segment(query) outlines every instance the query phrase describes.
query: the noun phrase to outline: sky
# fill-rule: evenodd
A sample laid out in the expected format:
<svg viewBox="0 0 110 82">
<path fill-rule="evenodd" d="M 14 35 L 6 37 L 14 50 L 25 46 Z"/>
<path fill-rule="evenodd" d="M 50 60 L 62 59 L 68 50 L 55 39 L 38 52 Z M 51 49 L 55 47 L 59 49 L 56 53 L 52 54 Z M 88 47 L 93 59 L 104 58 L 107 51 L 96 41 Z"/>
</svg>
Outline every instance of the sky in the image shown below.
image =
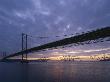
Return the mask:
<svg viewBox="0 0 110 82">
<path fill-rule="evenodd" d="M 31 38 L 30 38 L 28 42 L 29 46 L 28 45 L 29 48 L 50 42 L 60 39 L 65 38 L 64 35 L 66 35 L 70 36 L 70 34 L 72 34 L 84 32 L 108 26 L 110 26 L 110 0 L 0 0 L 0 52 L 5 51 L 9 53 L 13 53 L 17 51 L 21 50 L 21 33 L 25 33 L 36 37 L 35 39 Z M 110 53 L 110 50 L 109 46 L 110 42 L 103 42 L 105 43 L 100 43 L 87 45 L 74 47 L 70 48 L 55 50 L 44 52 L 37 53 L 41 55 L 45 53 L 49 55 L 68 54 L 77 55 L 75 54 L 82 55 L 86 55 L 102 53 Z M 41 36 L 45 37 L 49 37 L 44 39 L 36 38 Z M 54 37 L 56 36 L 61 36 L 58 38 Z"/>
</svg>

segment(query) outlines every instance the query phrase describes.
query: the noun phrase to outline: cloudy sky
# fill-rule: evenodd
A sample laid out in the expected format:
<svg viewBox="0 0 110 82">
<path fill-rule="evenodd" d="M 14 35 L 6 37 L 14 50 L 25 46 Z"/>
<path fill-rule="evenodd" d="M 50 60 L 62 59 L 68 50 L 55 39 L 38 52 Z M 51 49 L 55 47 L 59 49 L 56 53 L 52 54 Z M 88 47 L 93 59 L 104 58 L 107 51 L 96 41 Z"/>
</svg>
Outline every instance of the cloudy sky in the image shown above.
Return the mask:
<svg viewBox="0 0 110 82">
<path fill-rule="evenodd" d="M 42 39 L 37 38 L 33 40 L 37 42 L 38 43 L 33 42 L 32 43 L 33 39 L 29 39 L 29 43 L 27 44 L 31 44 L 31 47 L 46 43 L 63 38 L 64 38 L 64 35 L 68 35 L 77 33 L 86 32 L 86 31 L 104 27 L 106 26 L 110 26 L 110 0 L 0 0 L 0 52 L 5 51 L 10 52 L 8 53 L 15 52 L 21 49 L 21 33 L 26 33 L 33 36 L 38 37 L 45 36 L 43 37 L 48 37 L 50 38 Z M 109 46 L 110 42 L 107 42 L 103 43 L 93 44 L 81 46 L 65 49 L 66 50 L 71 50 L 67 53 L 75 54 L 79 54 L 77 53 L 83 52 L 83 54 L 95 54 L 101 52 L 105 52 L 109 53 Z M 56 54 L 63 53 L 65 52 L 59 51 L 59 53 L 57 49 L 57 51 L 52 51 L 51 55 L 52 53 Z M 58 38 L 54 37 L 56 36 L 61 36 Z"/>
</svg>

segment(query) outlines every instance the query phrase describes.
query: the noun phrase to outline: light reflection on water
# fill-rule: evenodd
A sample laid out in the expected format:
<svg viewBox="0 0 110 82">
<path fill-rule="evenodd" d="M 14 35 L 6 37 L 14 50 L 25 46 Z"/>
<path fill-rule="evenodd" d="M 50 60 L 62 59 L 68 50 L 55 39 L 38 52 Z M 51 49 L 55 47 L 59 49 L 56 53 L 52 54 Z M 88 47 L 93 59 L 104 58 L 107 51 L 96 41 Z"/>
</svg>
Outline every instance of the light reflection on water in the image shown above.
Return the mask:
<svg viewBox="0 0 110 82">
<path fill-rule="evenodd" d="M 43 63 L 39 62 L 35 62 L 35 63 L 24 64 L 18 63 L 0 63 L 0 82 L 110 82 L 110 62 L 41 62 Z"/>
</svg>

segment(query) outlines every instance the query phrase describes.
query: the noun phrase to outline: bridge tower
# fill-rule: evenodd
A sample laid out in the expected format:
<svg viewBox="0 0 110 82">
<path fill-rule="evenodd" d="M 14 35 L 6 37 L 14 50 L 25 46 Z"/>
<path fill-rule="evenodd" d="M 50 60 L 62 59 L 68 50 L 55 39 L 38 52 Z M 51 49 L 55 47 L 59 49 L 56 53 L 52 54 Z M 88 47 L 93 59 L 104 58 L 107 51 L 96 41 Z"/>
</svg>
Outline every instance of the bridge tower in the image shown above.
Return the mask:
<svg viewBox="0 0 110 82">
<path fill-rule="evenodd" d="M 23 33 L 22 34 L 22 51 L 26 51 L 26 53 L 22 53 L 22 57 L 21 61 L 24 62 L 22 61 L 27 61 L 27 45 L 28 35 Z"/>
<path fill-rule="evenodd" d="M 6 57 L 7 53 L 6 52 L 2 52 L 2 57 Z"/>
</svg>

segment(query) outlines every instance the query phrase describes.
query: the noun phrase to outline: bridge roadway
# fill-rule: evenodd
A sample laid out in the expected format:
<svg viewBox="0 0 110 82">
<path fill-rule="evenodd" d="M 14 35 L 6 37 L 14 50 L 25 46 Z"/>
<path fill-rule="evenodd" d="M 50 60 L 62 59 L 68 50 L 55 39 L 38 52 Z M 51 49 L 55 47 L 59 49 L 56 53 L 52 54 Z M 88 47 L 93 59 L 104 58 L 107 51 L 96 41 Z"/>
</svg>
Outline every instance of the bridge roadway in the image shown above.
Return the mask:
<svg viewBox="0 0 110 82">
<path fill-rule="evenodd" d="M 3 58 L 3 60 L 8 58 L 21 55 L 26 53 L 39 52 L 37 51 L 41 50 L 49 48 L 52 48 L 60 46 L 62 46 L 75 43 L 88 41 L 91 40 L 97 40 L 95 39 L 110 37 L 110 27 L 106 27 L 104 28 L 103 28 L 95 30 L 89 32 L 74 36 L 67 38 L 65 38 L 61 40 L 56 41 L 49 43 L 39 46 L 35 47 L 22 51 L 12 54 L 10 54 L 10 55 Z"/>
</svg>

